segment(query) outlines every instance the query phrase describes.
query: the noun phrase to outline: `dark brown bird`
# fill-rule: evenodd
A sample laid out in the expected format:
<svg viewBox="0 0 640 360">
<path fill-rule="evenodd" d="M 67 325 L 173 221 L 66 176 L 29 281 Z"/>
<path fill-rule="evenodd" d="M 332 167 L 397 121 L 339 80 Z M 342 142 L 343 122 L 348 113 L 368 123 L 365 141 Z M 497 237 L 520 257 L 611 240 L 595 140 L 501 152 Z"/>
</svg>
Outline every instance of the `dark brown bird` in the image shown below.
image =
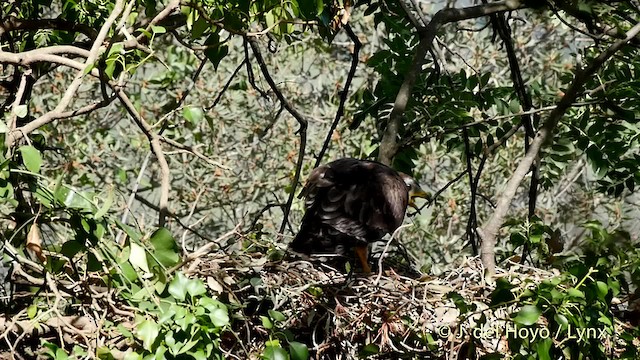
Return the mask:
<svg viewBox="0 0 640 360">
<path fill-rule="evenodd" d="M 378 162 L 348 158 L 343 158 L 314 169 L 300 195 L 306 198 L 306 210 L 299 233 L 289 246 L 295 252 L 307 255 L 317 255 L 338 256 L 342 258 L 350 258 L 352 247 L 362 266 L 363 271 L 367 273 L 371 271 L 367 258 L 368 244 L 379 240 L 385 235 L 391 233 L 401 225 L 408 205 L 416 208 L 414 197 L 428 198 L 426 194 L 413 178 Z"/>
</svg>

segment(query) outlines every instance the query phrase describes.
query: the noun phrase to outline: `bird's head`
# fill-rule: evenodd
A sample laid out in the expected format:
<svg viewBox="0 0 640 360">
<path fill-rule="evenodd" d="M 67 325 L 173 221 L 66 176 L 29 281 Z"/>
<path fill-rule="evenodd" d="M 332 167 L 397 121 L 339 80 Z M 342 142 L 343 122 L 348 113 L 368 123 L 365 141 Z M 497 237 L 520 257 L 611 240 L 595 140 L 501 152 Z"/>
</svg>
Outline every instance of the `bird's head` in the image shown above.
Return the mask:
<svg viewBox="0 0 640 360">
<path fill-rule="evenodd" d="M 415 198 L 422 198 L 430 201 L 430 194 L 423 190 L 414 178 L 404 173 L 400 173 L 401 177 L 406 184 L 409 196 L 409 201 L 408 205 L 419 211 L 419 209 L 415 202 Z"/>
</svg>

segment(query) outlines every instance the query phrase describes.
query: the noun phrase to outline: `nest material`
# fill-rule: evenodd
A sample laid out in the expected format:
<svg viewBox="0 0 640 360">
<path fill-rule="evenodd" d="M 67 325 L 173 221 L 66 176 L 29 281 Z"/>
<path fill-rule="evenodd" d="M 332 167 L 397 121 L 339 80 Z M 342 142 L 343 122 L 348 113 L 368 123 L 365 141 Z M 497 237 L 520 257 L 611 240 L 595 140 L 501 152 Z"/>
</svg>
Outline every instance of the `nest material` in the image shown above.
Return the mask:
<svg viewBox="0 0 640 360">
<path fill-rule="evenodd" d="M 518 304 L 489 309 L 489 295 L 495 287 L 485 283 L 481 263 L 478 257 L 467 259 L 457 268 L 439 277 L 423 276 L 414 278 L 398 274 L 394 269 L 384 265 L 378 271 L 368 275 L 356 273 L 348 275 L 324 265 L 301 260 L 267 263 L 263 257 L 244 256 L 233 261 L 219 254 L 213 254 L 191 267 L 197 275 L 207 278 L 209 286 L 228 302 L 237 304 L 241 315 L 235 329 L 241 339 L 252 339 L 243 349 L 237 344 L 227 343 L 229 354 L 239 358 L 256 358 L 264 349 L 265 341 L 286 333 L 293 334 L 293 340 L 308 344 L 314 359 L 355 359 L 371 354 L 371 358 L 383 359 L 446 358 L 466 358 L 472 350 L 475 356 L 496 352 L 505 353 L 509 351 L 504 329 L 515 326 L 508 315 L 518 310 Z M 509 263 L 509 269 L 499 269 L 499 276 L 505 277 L 517 287 L 532 287 L 544 280 L 559 274 Z M 268 310 L 276 310 L 285 315 L 286 320 L 277 324 L 277 329 L 265 329 L 259 318 L 268 315 Z M 470 310 L 461 317 L 460 302 L 455 299 L 461 300 Z M 471 333 L 478 323 L 483 323 L 480 332 Z M 473 348 L 469 345 L 471 335 L 475 338 Z"/>
<path fill-rule="evenodd" d="M 515 326 L 510 318 L 522 305 L 515 303 L 493 307 L 489 306 L 495 285 L 485 283 L 481 262 L 478 257 L 467 259 L 455 269 L 436 277 L 421 274 L 406 263 L 406 258 L 377 254 L 377 270 L 368 275 L 357 273 L 346 274 L 321 263 L 299 260 L 268 261 L 266 254 L 239 252 L 232 253 L 215 252 L 192 258 L 183 270 L 189 276 L 203 279 L 211 291 L 229 306 L 233 320 L 231 329 L 223 334 L 222 348 L 227 359 L 260 359 L 269 340 L 278 340 L 285 348 L 290 340 L 308 344 L 312 359 L 355 359 L 365 357 L 375 359 L 477 358 L 482 355 L 496 352 L 506 354 L 509 350 L 505 331 Z M 93 344 L 98 340 L 121 356 L 130 344 L 123 340 L 121 335 L 112 331 L 98 332 L 79 328 L 77 321 L 65 320 L 55 306 L 46 313 L 64 320 L 60 323 L 51 323 L 67 344 Z M 29 321 L 24 311 L 0 325 L 6 343 L 15 344 L 12 350 L 24 353 L 26 347 L 33 345 L 30 354 L 38 354 L 37 344 L 42 337 L 54 339 L 59 335 L 25 330 L 20 321 Z M 510 290 L 517 294 L 559 274 L 506 261 L 497 276 L 506 278 L 514 288 Z M 113 310 L 109 320 L 133 330 L 135 311 L 118 310 L 111 294 L 103 300 L 95 299 L 91 308 L 100 305 Z M 101 310 L 83 313 L 91 325 L 103 319 L 89 317 L 107 313 Z M 606 346 L 616 352 L 615 345 L 605 341 Z M 266 326 L 264 319 L 270 317 L 273 326 Z M 53 279 L 49 279 L 50 288 L 56 289 Z M 0 351 L 0 359 L 9 352 Z M 273 319 L 274 310 L 280 315 Z M 616 326 L 627 326 L 616 321 Z"/>
</svg>

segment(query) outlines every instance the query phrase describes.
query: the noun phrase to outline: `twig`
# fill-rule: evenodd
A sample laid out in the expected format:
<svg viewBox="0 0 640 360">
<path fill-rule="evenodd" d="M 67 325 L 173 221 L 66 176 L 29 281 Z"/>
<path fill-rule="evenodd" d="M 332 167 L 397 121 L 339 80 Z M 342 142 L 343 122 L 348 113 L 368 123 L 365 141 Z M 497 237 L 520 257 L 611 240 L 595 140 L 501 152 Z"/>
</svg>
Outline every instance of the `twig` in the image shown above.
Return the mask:
<svg viewBox="0 0 640 360">
<path fill-rule="evenodd" d="M 285 230 L 292 204 L 294 199 L 305 155 L 308 120 L 293 107 L 278 88 L 271 76 L 265 63 L 256 40 L 253 38 L 245 38 L 251 48 L 265 79 L 276 96 L 288 112 L 295 118 L 299 125 L 300 142 L 297 162 L 294 177 L 291 183 L 289 196 L 283 213 L 283 220 L 279 232 L 282 234 Z"/>
<path fill-rule="evenodd" d="M 238 65 L 221 90 L 214 101 L 210 106 L 205 109 L 209 111 L 215 107 L 221 99 L 224 94 L 239 71 L 244 65 L 249 60 L 245 57 L 242 62 Z"/>
<path fill-rule="evenodd" d="M 466 169 L 466 173 L 468 174 L 470 191 L 471 192 L 470 209 L 469 218 L 468 218 L 466 231 L 474 256 L 477 255 L 477 243 L 475 229 L 477 226 L 476 198 L 477 188 L 474 180 L 474 176 L 471 161 L 471 157 L 472 155 L 469 140 L 467 129 L 463 129 L 463 138 L 465 147 Z"/>
<path fill-rule="evenodd" d="M 144 159 L 140 168 L 139 173 L 128 200 L 127 203 L 126 208 L 121 218 L 121 223 L 126 224 L 129 213 L 138 190 L 140 184 L 146 168 L 150 159 L 151 153 L 147 153 Z M 116 238 L 116 243 L 122 245 L 124 244 L 121 240 L 124 233 L 121 229 Z"/>
<path fill-rule="evenodd" d="M 426 207 L 434 203 L 435 203 L 436 198 L 453 184 L 461 179 L 461 178 L 468 172 L 464 171 L 459 174 L 456 177 L 445 184 L 445 186 L 440 189 L 431 197 L 430 201 L 426 202 L 418 209 L 418 213 L 425 207 Z"/>
<path fill-rule="evenodd" d="M 221 163 L 211 159 L 199 152 L 193 147 L 186 145 L 172 139 L 170 139 L 164 136 L 159 136 L 159 140 L 169 145 L 179 149 L 190 153 L 204 161 L 210 165 L 226 170 L 230 170 L 229 166 L 226 166 Z"/>
<path fill-rule="evenodd" d="M 350 39 L 353 41 L 354 47 L 352 58 L 351 66 L 349 71 L 342 91 L 340 97 L 340 102 L 333 122 L 326 137 L 323 145 L 319 153 L 316 158 L 314 168 L 319 166 L 326 151 L 329 148 L 331 139 L 338 124 L 344 113 L 345 104 L 349 94 L 350 86 L 355 74 L 359 60 L 359 52 L 362 46 L 356 34 L 354 33 L 349 24 L 345 24 L 344 28 Z"/>
<path fill-rule="evenodd" d="M 280 209 L 284 210 L 286 206 L 286 204 L 282 203 L 272 203 L 265 205 L 256 215 L 250 225 L 249 230 L 251 231 L 256 227 L 257 223 L 260 218 L 264 213 L 272 208 L 277 207 L 282 208 Z"/>
<path fill-rule="evenodd" d="M 188 223 L 193 215 L 198 204 L 200 198 L 202 194 L 207 190 L 204 186 L 197 194 L 189 213 L 184 223 Z M 181 245 L 183 253 L 187 253 L 187 250 L 185 244 L 187 232 L 187 230 L 185 229 L 182 236 L 181 241 Z M 190 226 L 190 227 L 195 225 L 197 222 Z"/>
<path fill-rule="evenodd" d="M 191 253 L 186 255 L 180 263 L 175 265 L 168 270 L 166 274 L 171 274 L 182 267 L 186 264 L 208 253 L 211 248 L 215 246 L 218 246 L 220 242 L 238 233 L 238 232 L 242 225 L 242 223 L 238 223 L 234 229 L 222 235 L 213 241 L 206 244 Z"/>
<path fill-rule="evenodd" d="M 27 85 L 28 80 L 32 73 L 31 69 L 28 69 L 23 72 L 18 89 L 17 93 L 16 93 L 14 102 L 12 105 L 13 114 L 11 114 L 10 119 L 8 125 L 8 129 L 10 132 L 14 130 L 17 123 L 17 107 L 21 104 Z M 7 158 L 9 158 L 9 154 L 7 154 Z"/>
<path fill-rule="evenodd" d="M 167 17 L 175 10 L 180 6 L 180 0 L 173 0 L 150 21 L 146 28 L 146 31 L 141 33 L 136 39 L 139 42 L 143 42 L 146 37 L 148 33 L 152 33 L 152 27 L 156 25 L 159 22 Z"/>
<path fill-rule="evenodd" d="M 36 30 L 51 29 L 78 32 L 83 34 L 91 39 L 95 39 L 98 35 L 94 29 L 82 23 L 68 21 L 61 19 L 38 19 L 34 20 L 24 19 L 19 19 L 14 17 L 10 17 L 0 24 L 0 36 L 3 36 L 6 32 L 10 32 L 16 30 Z"/>
<path fill-rule="evenodd" d="M 513 87 L 524 111 L 533 109 L 532 99 L 526 87 L 515 51 L 511 34 L 511 30 L 503 14 L 494 14 L 492 17 L 496 32 L 503 42 L 508 59 Z M 530 219 L 534 216 L 537 200 L 539 176 L 539 164 L 540 160 L 538 155 L 532 164 L 530 171 L 532 175 L 530 180 L 528 204 L 528 218 Z M 534 136 L 535 130 L 535 124 L 539 122 L 539 117 L 537 113 L 522 115 L 522 122 L 526 133 L 524 145 L 524 151 L 527 152 L 530 144 L 530 139 Z M 521 262 L 524 263 L 529 251 L 529 242 L 524 244 Z M 519 128 L 514 126 L 512 130 Z M 487 0 L 482 0 L 485 4 Z M 501 143 L 497 142 L 494 146 Z M 507 134 L 502 137 L 506 138 Z"/>
<path fill-rule="evenodd" d="M 414 225 L 412 224 L 404 224 L 397 228 L 393 233 L 391 237 L 387 242 L 378 260 L 378 273 L 375 281 L 374 282 L 374 286 L 377 286 L 382 275 L 383 267 L 383 261 L 386 254 L 392 241 L 393 241 L 402 229 L 409 227 Z"/>
<path fill-rule="evenodd" d="M 191 81 L 187 88 L 183 93 L 179 100 L 172 109 L 169 113 L 162 117 L 165 119 L 162 123 L 160 131 L 159 130 L 158 135 L 160 135 L 166 130 L 168 123 L 168 115 L 172 113 L 181 108 L 182 105 L 194 87 L 197 79 L 200 75 L 202 71 L 208 60 L 209 59 L 204 58 L 201 62 L 199 66 L 191 77 Z"/>
<path fill-rule="evenodd" d="M 508 181 L 497 202 L 495 211 L 478 232 L 482 240 L 481 253 L 481 259 L 489 276 L 495 274 L 495 247 L 497 234 L 503 222 L 512 200 L 521 182 L 529 171 L 543 145 L 550 141 L 553 131 L 564 114 L 579 95 L 588 79 L 611 57 L 621 48 L 640 33 L 640 22 L 626 33 L 626 38 L 617 41 L 590 62 L 586 68 L 577 70 L 573 80 L 563 96 L 537 133 L 530 145 L 529 149 Z"/>
</svg>

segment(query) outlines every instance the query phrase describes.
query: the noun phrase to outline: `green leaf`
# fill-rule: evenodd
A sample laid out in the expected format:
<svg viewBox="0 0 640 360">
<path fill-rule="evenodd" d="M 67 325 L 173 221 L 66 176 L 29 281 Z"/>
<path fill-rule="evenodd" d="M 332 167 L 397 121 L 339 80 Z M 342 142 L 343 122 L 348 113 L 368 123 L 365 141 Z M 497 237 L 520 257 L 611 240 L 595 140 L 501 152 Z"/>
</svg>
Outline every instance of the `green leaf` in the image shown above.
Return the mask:
<svg viewBox="0 0 640 360">
<path fill-rule="evenodd" d="M 13 111 L 17 117 L 21 118 L 25 118 L 27 116 L 28 112 L 28 108 L 26 104 L 22 104 L 17 106 L 13 109 Z"/>
<path fill-rule="evenodd" d="M 87 257 L 87 271 L 99 271 L 103 269 L 102 265 L 104 264 L 91 252 L 88 252 Z"/>
<path fill-rule="evenodd" d="M 86 250 L 86 246 L 79 241 L 75 240 L 71 240 L 64 243 L 61 248 L 60 253 L 71 259 L 77 254 L 82 251 Z"/>
<path fill-rule="evenodd" d="M 533 305 L 524 305 L 518 313 L 514 320 L 516 323 L 527 326 L 532 325 L 536 323 L 541 314 L 541 310 L 537 307 Z"/>
<path fill-rule="evenodd" d="M 188 121 L 194 124 L 198 124 L 204 117 L 204 113 L 201 107 L 192 106 L 188 106 L 183 109 L 183 117 Z"/>
<path fill-rule="evenodd" d="M 309 355 L 309 351 L 307 345 L 304 344 L 299 342 L 291 342 L 289 345 L 289 352 L 291 356 L 291 360 L 308 360 L 310 356 Z"/>
<path fill-rule="evenodd" d="M 603 301 L 604 301 L 609 289 L 608 288 L 607 284 L 601 281 L 596 281 L 596 286 L 598 298 Z"/>
<path fill-rule="evenodd" d="M 195 22 L 191 31 L 191 35 L 192 39 L 196 39 L 201 37 L 204 33 L 204 32 L 210 28 L 210 25 L 206 19 L 202 16 L 200 16 Z"/>
<path fill-rule="evenodd" d="M 28 170 L 34 173 L 39 173 L 40 168 L 42 164 L 42 158 L 40 153 L 37 149 L 32 146 L 23 146 L 19 148 L 22 157 L 23 163 Z"/>
<path fill-rule="evenodd" d="M 286 317 L 281 312 L 274 310 L 268 310 L 268 313 L 271 318 L 272 319 L 276 321 L 285 321 L 286 319 Z"/>
<path fill-rule="evenodd" d="M 190 279 L 187 283 L 186 287 L 187 291 L 192 297 L 196 297 L 201 295 L 206 294 L 206 289 L 202 280 L 198 279 Z"/>
<path fill-rule="evenodd" d="M 359 355 L 361 357 L 366 357 L 377 354 L 381 351 L 380 350 L 379 346 L 375 344 L 367 344 L 360 350 Z"/>
<path fill-rule="evenodd" d="M 135 333 L 137 338 L 143 341 L 143 346 L 147 351 L 152 351 L 152 346 L 155 341 L 158 337 L 160 328 L 158 324 L 149 320 L 145 320 L 137 326 L 137 329 Z"/>
<path fill-rule="evenodd" d="M 262 326 L 266 329 L 272 329 L 273 327 L 273 325 L 271 321 L 268 317 L 264 316 L 261 315 L 260 318 L 261 318 Z"/>
<path fill-rule="evenodd" d="M 267 346 L 262 357 L 263 359 L 268 360 L 288 360 L 288 355 L 286 351 L 280 347 L 271 346 Z"/>
<path fill-rule="evenodd" d="M 114 194 L 113 192 L 113 188 L 109 188 L 107 195 L 107 197 L 102 205 L 95 214 L 95 218 L 99 219 L 100 218 L 101 218 L 106 214 L 113 203 Z"/>
<path fill-rule="evenodd" d="M 224 45 L 219 42 L 219 35 L 216 33 L 209 36 L 205 42 L 205 45 L 207 45 L 207 48 L 204 52 L 205 56 L 211 61 L 217 71 L 218 66 L 222 60 L 228 53 L 228 46 Z"/>
<path fill-rule="evenodd" d="M 226 310 L 220 308 L 213 310 L 210 315 L 211 320 L 215 327 L 223 327 L 227 325 L 229 325 L 229 319 L 230 321 L 228 314 Z"/>
<path fill-rule="evenodd" d="M 571 297 L 580 298 L 584 298 L 585 296 L 583 292 L 575 288 L 571 288 L 567 290 L 567 294 L 571 296 Z"/>
<path fill-rule="evenodd" d="M 180 259 L 178 246 L 170 231 L 165 228 L 159 228 L 150 236 L 150 242 L 154 249 L 154 256 L 160 264 L 166 267 L 170 267 L 176 265 Z"/>
<path fill-rule="evenodd" d="M 129 260 L 132 265 L 136 268 L 142 270 L 146 272 L 150 272 L 149 267 L 147 262 L 146 253 L 145 249 L 141 246 L 135 243 L 130 243 L 131 251 L 129 256 Z"/>
<path fill-rule="evenodd" d="M 569 321 L 568 321 L 567 317 L 561 314 L 557 314 L 555 315 L 554 316 L 554 320 L 559 324 L 562 329 L 567 329 L 569 325 Z"/>
<path fill-rule="evenodd" d="M 35 305 L 30 305 L 27 309 L 27 314 L 29 318 L 30 319 L 34 319 L 37 314 L 38 307 Z"/>
<path fill-rule="evenodd" d="M 551 360 L 549 353 L 551 349 L 552 342 L 552 338 L 546 338 L 536 343 L 536 351 L 538 355 L 538 359 L 541 360 Z"/>
<path fill-rule="evenodd" d="M 183 302 L 186 298 L 187 292 L 187 287 L 189 279 L 184 276 L 182 272 L 177 272 L 168 287 L 168 292 L 175 298 Z"/>
<path fill-rule="evenodd" d="M 160 26 L 152 26 L 151 29 L 153 33 L 157 34 L 161 34 L 166 33 L 166 29 L 164 27 Z"/>
</svg>

